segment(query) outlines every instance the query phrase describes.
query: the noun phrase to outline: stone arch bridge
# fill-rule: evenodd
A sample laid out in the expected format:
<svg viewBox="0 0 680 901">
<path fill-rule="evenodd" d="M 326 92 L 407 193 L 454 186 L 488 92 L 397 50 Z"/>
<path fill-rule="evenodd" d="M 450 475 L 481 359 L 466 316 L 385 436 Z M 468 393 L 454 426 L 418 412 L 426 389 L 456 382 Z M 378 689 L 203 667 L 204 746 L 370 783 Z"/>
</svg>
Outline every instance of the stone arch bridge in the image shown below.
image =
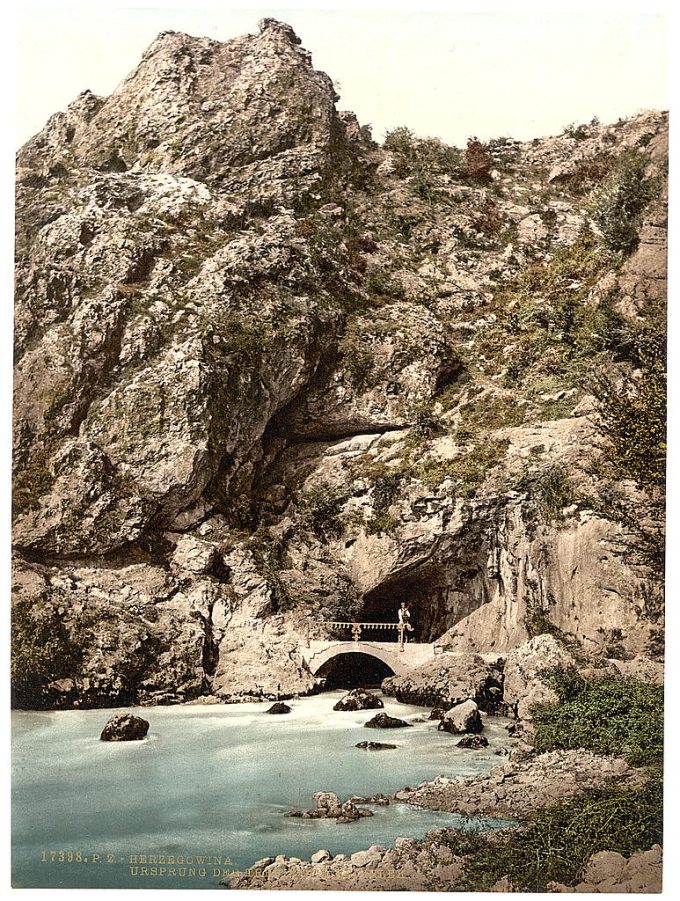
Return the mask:
<svg viewBox="0 0 680 901">
<path fill-rule="evenodd" d="M 392 670 L 395 675 L 402 675 L 432 659 L 439 650 L 434 643 L 392 641 L 392 642 L 364 639 L 361 633 L 366 630 L 391 628 L 398 629 L 397 624 L 363 623 L 325 623 L 335 629 L 351 629 L 352 639 L 332 638 L 325 640 L 309 640 L 306 647 L 301 648 L 302 657 L 313 676 L 317 674 L 326 663 L 336 657 L 346 654 L 363 654 L 377 658 Z"/>
</svg>

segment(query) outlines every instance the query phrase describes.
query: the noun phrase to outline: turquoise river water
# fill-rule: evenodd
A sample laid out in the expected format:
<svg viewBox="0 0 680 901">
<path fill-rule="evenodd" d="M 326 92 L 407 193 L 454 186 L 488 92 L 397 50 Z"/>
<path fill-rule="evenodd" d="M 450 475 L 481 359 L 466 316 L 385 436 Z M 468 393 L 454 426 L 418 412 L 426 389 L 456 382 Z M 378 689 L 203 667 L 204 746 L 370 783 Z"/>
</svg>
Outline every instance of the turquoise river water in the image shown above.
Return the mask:
<svg viewBox="0 0 680 901">
<path fill-rule="evenodd" d="M 509 743 L 502 718 L 487 718 L 484 725 L 490 747 L 480 752 L 458 749 L 455 736 L 437 731 L 437 722 L 421 722 L 406 730 L 366 730 L 363 725 L 374 711 L 334 712 L 333 703 L 345 693 L 339 690 L 289 702 L 293 713 L 276 717 L 264 714 L 270 703 L 142 708 L 125 708 L 150 720 L 149 735 L 142 742 L 112 743 L 98 741 L 102 727 L 115 710 L 39 712 L 15 711 L 12 717 L 12 826 L 13 885 L 19 887 L 217 888 L 226 871 L 246 868 L 264 856 L 280 853 L 305 859 L 322 847 L 336 853 L 350 853 L 375 843 L 390 846 L 398 836 L 423 837 L 429 830 L 445 827 L 492 829 L 506 824 L 500 820 L 467 820 L 452 814 L 420 810 L 404 803 L 373 807 L 374 816 L 343 826 L 332 820 L 302 820 L 283 817 L 291 807 L 312 808 L 314 791 L 331 789 L 344 800 L 353 794 L 389 793 L 437 776 L 485 772 L 500 762 L 493 749 Z M 426 709 L 384 698 L 386 713 L 412 721 L 427 714 Z M 160 874 L 140 860 L 141 856 L 175 856 L 175 875 Z M 397 750 L 369 752 L 354 747 L 361 740 L 385 741 L 399 745 Z M 181 873 L 178 857 L 185 858 Z"/>
</svg>

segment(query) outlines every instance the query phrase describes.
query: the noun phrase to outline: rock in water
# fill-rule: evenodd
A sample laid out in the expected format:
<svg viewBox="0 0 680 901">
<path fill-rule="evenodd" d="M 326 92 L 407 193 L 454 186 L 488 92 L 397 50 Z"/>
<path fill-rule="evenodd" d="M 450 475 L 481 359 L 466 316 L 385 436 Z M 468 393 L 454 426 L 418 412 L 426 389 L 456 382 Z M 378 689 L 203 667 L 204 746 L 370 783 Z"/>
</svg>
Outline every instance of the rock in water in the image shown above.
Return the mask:
<svg viewBox="0 0 680 901">
<path fill-rule="evenodd" d="M 265 713 L 272 714 L 286 714 L 291 712 L 292 708 L 283 702 L 275 702 Z"/>
<path fill-rule="evenodd" d="M 397 745 L 386 743 L 367 741 L 363 741 L 356 744 L 355 747 L 371 751 L 375 750 L 396 749 Z"/>
<path fill-rule="evenodd" d="M 457 746 L 465 749 L 478 750 L 488 747 L 489 742 L 485 736 L 478 734 L 465 735 L 461 740 L 457 742 Z"/>
<path fill-rule="evenodd" d="M 355 711 L 359 710 L 383 708 L 384 705 L 381 699 L 375 695 L 362 689 L 353 689 L 333 706 L 333 710 L 340 711 Z"/>
<path fill-rule="evenodd" d="M 410 727 L 411 724 L 401 719 L 393 717 L 383 712 L 377 714 L 363 725 L 366 727 L 373 728 L 391 728 Z"/>
<path fill-rule="evenodd" d="M 440 722 L 438 728 L 441 731 L 446 731 L 453 734 L 476 733 L 481 733 L 483 729 L 483 725 L 477 704 L 473 700 L 468 700 L 448 710 Z"/>
<path fill-rule="evenodd" d="M 141 740 L 146 736 L 149 729 L 149 722 L 142 718 L 131 714 L 118 714 L 111 717 L 106 724 L 100 736 L 100 740 L 105 741 L 132 741 Z"/>
</svg>

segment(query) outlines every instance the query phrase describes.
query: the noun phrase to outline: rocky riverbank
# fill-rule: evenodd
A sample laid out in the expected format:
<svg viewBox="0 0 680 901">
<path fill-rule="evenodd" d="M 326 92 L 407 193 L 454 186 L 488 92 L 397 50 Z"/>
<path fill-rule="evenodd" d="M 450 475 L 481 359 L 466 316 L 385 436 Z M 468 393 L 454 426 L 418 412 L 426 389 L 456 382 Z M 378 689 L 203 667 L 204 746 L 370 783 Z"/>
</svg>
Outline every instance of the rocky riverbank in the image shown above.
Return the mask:
<svg viewBox="0 0 680 901">
<path fill-rule="evenodd" d="M 451 779 L 444 777 L 393 794 L 393 801 L 473 816 L 490 816 L 523 819 L 538 810 L 575 798 L 592 789 L 615 785 L 622 790 L 631 790 L 643 784 L 646 775 L 619 758 L 605 757 L 582 750 L 552 752 L 506 763 L 493 769 L 488 775 Z M 446 891 L 459 887 L 464 874 L 465 854 L 461 853 L 460 832 L 451 829 L 433 831 L 422 841 L 400 837 L 391 849 L 375 845 L 351 855 L 331 855 L 323 848 L 306 861 L 281 855 L 260 860 L 246 872 L 232 875 L 226 883 L 233 889 L 300 889 Z M 651 892 L 660 880 L 660 850 L 657 846 L 653 851 L 627 861 L 618 854 L 616 860 L 598 855 L 585 872 L 582 883 L 597 892 L 599 884 L 638 885 L 643 881 Z M 493 832 L 475 836 L 477 840 L 487 842 L 489 855 L 503 833 Z M 507 882 L 496 887 L 499 892 L 513 890 Z M 555 884 L 553 891 L 571 891 L 575 889 Z"/>
</svg>

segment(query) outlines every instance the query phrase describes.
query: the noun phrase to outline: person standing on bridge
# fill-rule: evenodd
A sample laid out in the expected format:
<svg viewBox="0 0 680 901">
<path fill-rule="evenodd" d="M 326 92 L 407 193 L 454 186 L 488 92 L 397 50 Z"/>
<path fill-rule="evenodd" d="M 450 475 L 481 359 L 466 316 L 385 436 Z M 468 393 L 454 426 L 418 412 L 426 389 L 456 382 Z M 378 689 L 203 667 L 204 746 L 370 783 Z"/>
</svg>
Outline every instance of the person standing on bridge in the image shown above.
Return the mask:
<svg viewBox="0 0 680 901">
<path fill-rule="evenodd" d="M 410 622 L 411 616 L 410 611 L 405 602 L 402 602 L 398 611 L 398 616 L 400 639 L 401 643 L 407 643 L 408 639 L 408 633 L 413 631 L 413 627 Z"/>
</svg>

